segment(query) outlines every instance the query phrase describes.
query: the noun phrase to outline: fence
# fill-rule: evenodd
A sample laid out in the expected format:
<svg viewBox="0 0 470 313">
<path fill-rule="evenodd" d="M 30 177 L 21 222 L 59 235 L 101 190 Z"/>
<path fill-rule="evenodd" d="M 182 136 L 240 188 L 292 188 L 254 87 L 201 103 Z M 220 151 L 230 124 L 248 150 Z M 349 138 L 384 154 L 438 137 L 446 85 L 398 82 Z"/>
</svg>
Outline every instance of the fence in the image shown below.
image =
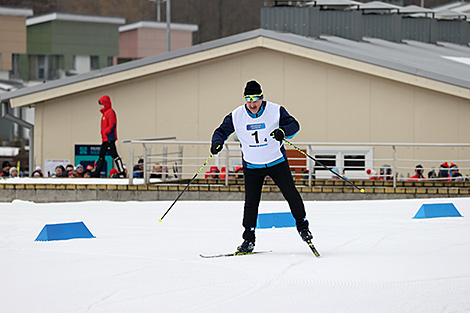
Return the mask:
<svg viewBox="0 0 470 313">
<path fill-rule="evenodd" d="M 470 144 L 458 143 L 330 143 L 292 142 L 317 161 L 311 160 L 301 153 L 286 146 L 286 150 L 293 177 L 297 180 L 308 181 L 308 186 L 312 186 L 314 180 L 323 180 L 338 179 L 331 171 L 325 170 L 321 163 L 349 180 L 385 180 L 392 181 L 395 188 L 397 181 L 418 180 L 411 177 L 415 174 L 416 165 L 421 165 L 425 180 L 461 181 L 468 180 L 470 169 Z M 183 179 L 191 178 L 197 172 L 209 155 L 210 143 L 203 141 L 175 141 L 173 136 L 165 138 L 130 140 L 124 142 L 130 145 L 129 183 L 134 185 L 134 179 L 138 177 L 143 179 L 146 184 L 177 181 Z M 228 185 L 229 181 L 243 178 L 241 171 L 242 161 L 241 149 L 239 143 L 234 141 L 229 141 L 224 144 L 223 151 L 213 158 L 200 175 L 209 178 L 218 178 L 222 184 Z M 436 177 L 427 177 L 434 172 Z M 459 168 L 449 168 L 454 164 Z"/>
</svg>

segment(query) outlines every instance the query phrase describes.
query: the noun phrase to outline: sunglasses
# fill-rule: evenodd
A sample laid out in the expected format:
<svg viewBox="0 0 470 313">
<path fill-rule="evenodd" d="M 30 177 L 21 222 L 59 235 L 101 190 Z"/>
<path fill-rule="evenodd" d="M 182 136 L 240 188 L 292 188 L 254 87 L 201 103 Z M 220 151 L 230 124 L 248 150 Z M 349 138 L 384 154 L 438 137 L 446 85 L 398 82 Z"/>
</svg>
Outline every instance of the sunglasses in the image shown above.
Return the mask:
<svg viewBox="0 0 470 313">
<path fill-rule="evenodd" d="M 257 95 L 245 95 L 244 98 L 247 102 L 253 101 L 257 101 L 263 98 L 263 95 L 261 94 Z"/>
</svg>

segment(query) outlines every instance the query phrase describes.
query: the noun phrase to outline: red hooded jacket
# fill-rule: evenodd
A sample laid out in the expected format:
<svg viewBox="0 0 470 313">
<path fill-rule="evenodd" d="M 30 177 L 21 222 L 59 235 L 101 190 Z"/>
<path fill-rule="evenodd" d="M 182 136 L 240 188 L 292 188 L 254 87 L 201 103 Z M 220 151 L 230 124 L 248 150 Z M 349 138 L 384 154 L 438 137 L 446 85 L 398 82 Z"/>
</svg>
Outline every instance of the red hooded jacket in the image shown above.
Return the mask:
<svg viewBox="0 0 470 313">
<path fill-rule="evenodd" d="M 103 95 L 98 101 L 105 106 L 104 109 L 99 110 L 103 115 L 101 121 L 101 133 L 103 142 L 108 141 L 117 141 L 117 120 L 115 111 L 112 108 L 111 101 L 108 95 Z"/>
</svg>

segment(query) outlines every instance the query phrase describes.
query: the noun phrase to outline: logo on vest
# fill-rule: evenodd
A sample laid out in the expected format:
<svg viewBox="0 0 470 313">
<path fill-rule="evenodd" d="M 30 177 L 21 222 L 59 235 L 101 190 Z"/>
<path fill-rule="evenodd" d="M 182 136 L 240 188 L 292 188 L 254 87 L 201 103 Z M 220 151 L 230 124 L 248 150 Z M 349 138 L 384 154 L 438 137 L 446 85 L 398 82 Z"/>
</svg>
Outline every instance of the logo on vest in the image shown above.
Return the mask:
<svg viewBox="0 0 470 313">
<path fill-rule="evenodd" d="M 254 130 L 265 129 L 266 127 L 265 123 L 259 123 L 255 124 L 247 124 L 246 126 L 247 130 Z"/>
</svg>

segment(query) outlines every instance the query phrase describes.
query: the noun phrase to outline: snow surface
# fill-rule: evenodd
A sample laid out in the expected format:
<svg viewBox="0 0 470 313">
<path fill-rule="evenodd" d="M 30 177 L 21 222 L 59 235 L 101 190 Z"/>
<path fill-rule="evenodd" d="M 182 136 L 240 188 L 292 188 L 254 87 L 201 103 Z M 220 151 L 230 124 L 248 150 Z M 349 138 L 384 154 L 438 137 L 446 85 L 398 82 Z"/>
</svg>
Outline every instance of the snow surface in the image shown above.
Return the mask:
<svg viewBox="0 0 470 313">
<path fill-rule="evenodd" d="M 16 200 L 11 203 L 0 203 L 0 312 L 210 312 L 470 312 L 470 219 L 470 198 L 450 199 L 324 202 L 314 201 L 305 203 L 317 247 L 322 256 L 316 259 L 293 228 L 263 229 L 257 231 L 257 250 L 273 250 L 272 253 L 205 260 L 198 255 L 231 252 L 241 243 L 242 202 L 213 202 L 179 201 L 161 223 L 157 222 L 173 201 L 147 202 L 90 202 L 38 204 Z M 42 242 L 34 242 L 44 225 L 82 221 L 97 238 Z M 453 202 L 464 218 L 412 219 L 423 203 L 446 203 Z M 288 211 L 286 201 L 261 203 L 260 213 Z"/>
</svg>

